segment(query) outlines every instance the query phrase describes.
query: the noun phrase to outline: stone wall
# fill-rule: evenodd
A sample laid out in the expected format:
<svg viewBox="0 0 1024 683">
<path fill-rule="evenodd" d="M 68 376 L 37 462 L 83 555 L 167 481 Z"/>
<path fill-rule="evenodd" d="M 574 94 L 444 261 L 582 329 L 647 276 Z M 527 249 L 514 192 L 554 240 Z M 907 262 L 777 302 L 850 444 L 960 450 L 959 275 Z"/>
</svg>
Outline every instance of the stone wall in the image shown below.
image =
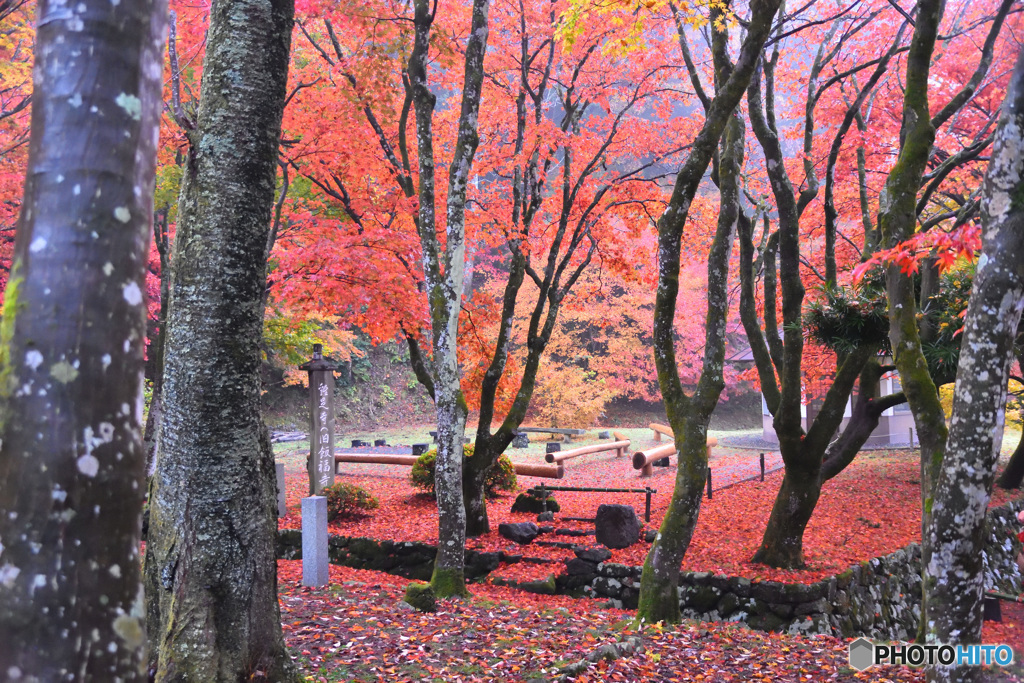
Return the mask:
<svg viewBox="0 0 1024 683">
<path fill-rule="evenodd" d="M 330 563 L 361 569 L 383 571 L 416 580 L 428 581 L 431 577 L 437 547 L 426 543 L 412 542 L 379 541 L 374 539 L 336 535 L 332 534 L 328 540 L 328 554 Z M 466 578 L 471 579 L 483 577 L 498 567 L 503 558 L 503 553 L 497 552 L 492 553 L 467 550 L 466 555 Z M 278 532 L 277 543 L 277 556 L 281 559 L 302 559 L 301 531 L 297 529 L 283 529 Z"/>
<path fill-rule="evenodd" d="M 887 555 L 864 562 L 834 577 L 809 585 L 772 582 L 752 582 L 748 579 L 701 572 L 683 572 L 680 577 L 680 606 L 683 618 L 703 620 L 743 622 L 756 629 L 794 633 L 820 633 L 846 637 L 866 636 L 871 638 L 909 640 L 918 628 L 921 598 L 921 552 L 917 543 Z M 637 605 L 641 568 L 605 562 L 597 563 L 578 557 L 567 562 L 567 573 L 556 578 L 558 591 L 607 598 L 614 606 L 632 609 Z M 1016 595 L 1022 591 L 1022 578 L 1014 559 L 1021 549 L 1015 534 L 1020 530 L 1013 517 L 1024 504 L 1017 502 L 989 512 L 985 556 L 986 588 Z"/>
<path fill-rule="evenodd" d="M 791 584 L 764 582 L 703 572 L 682 572 L 680 578 L 680 605 L 683 618 L 711 621 L 743 622 L 758 630 L 897 640 L 911 640 L 918 627 L 921 597 L 921 553 L 917 543 L 890 554 L 861 563 L 838 575 L 813 584 Z M 581 595 L 607 599 L 615 606 L 634 610 L 638 602 L 641 568 L 607 562 L 610 553 L 601 548 L 578 548 L 575 558 L 566 561 L 565 573 L 518 587 L 538 593 Z M 437 547 L 426 543 L 382 541 L 372 539 L 331 535 L 328 542 L 330 562 L 360 569 L 378 570 L 418 580 L 430 580 Z M 989 511 L 985 557 L 986 588 L 1016 595 L 1022 591 L 1022 578 L 1014 560 L 1022 548 L 1015 535 L 1020 528 L 1013 517 L 1024 505 L 1020 501 Z M 466 552 L 466 575 L 468 579 L 484 578 L 504 560 L 515 561 L 517 556 L 471 550 Z M 295 528 L 278 531 L 277 556 L 283 559 L 301 559 L 301 532 Z"/>
</svg>

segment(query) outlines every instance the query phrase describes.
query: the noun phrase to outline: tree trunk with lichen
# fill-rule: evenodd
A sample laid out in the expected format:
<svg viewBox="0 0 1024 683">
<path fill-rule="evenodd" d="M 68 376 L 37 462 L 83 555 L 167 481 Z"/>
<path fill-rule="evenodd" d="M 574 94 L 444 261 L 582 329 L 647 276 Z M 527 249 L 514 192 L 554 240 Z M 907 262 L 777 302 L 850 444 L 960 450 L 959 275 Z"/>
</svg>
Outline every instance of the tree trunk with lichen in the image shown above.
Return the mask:
<svg viewBox="0 0 1024 683">
<path fill-rule="evenodd" d="M 674 491 L 660 529 L 643 565 L 637 616 L 637 622 L 680 622 L 678 587 L 680 567 L 696 526 L 707 473 L 706 435 L 708 422 L 724 384 L 725 321 L 728 308 L 728 264 L 739 211 L 739 176 L 743 160 L 744 131 L 742 121 L 734 114 L 756 65 L 779 4 L 778 0 L 751 1 L 751 16 L 736 64 L 729 63 L 726 30 L 712 29 L 712 51 L 714 56 L 717 88 L 714 100 L 705 102 L 705 123 L 691 147 L 690 154 L 677 175 L 670 203 L 658 223 L 658 249 L 659 277 L 654 316 L 654 357 L 669 424 L 673 430 L 679 460 Z M 708 306 L 705 328 L 705 349 L 701 374 L 692 397 L 683 391 L 676 362 L 674 324 L 678 296 L 681 241 L 691 203 L 721 141 L 719 183 L 721 195 L 719 220 L 708 258 Z"/>
<path fill-rule="evenodd" d="M 999 487 L 1005 489 L 1018 489 L 1024 482 L 1024 433 L 996 483 Z M 1016 349 L 1016 354 L 1019 365 L 1024 371 L 1024 340 L 1019 337 Z"/>
<path fill-rule="evenodd" d="M 929 598 L 924 616 L 926 643 L 981 643 L 982 619 L 981 604 L 984 587 L 983 554 L 986 515 L 1002 439 L 1007 382 L 1013 357 L 1013 344 L 1024 303 L 1024 52 L 1020 53 L 1002 110 L 983 190 L 982 208 L 982 249 L 965 318 L 962 345 L 955 387 L 950 431 L 941 468 L 936 477 L 928 536 L 932 555 L 925 567 L 924 588 Z M 927 671 L 929 681 L 956 682 L 981 681 L 986 674 L 978 666 L 931 667 Z"/>
<path fill-rule="evenodd" d="M 465 54 L 465 71 L 457 137 L 448 175 L 445 230 L 446 240 L 442 247 L 437 236 L 434 148 L 432 126 L 436 98 L 429 85 L 429 50 L 436 7 L 427 0 L 414 0 L 414 41 L 407 68 L 415 113 L 419 171 L 419 208 L 416 222 L 422 251 L 422 260 L 432 328 L 432 376 L 429 380 L 435 402 L 438 431 L 438 451 L 435 470 L 435 487 L 439 516 L 438 550 L 430 583 L 439 598 L 466 594 L 464 561 L 466 532 L 466 513 L 463 500 L 463 442 L 468 409 L 462 391 L 457 352 L 457 337 L 465 268 L 465 209 L 470 172 L 478 143 L 477 122 L 482 91 L 483 67 L 488 35 L 488 0 L 474 0 L 470 31 Z"/>
<path fill-rule="evenodd" d="M 156 681 L 236 681 L 261 676 L 278 682 L 297 679 L 283 642 L 277 594 L 275 539 L 277 526 L 275 470 L 268 434 L 260 414 L 260 347 L 263 330 L 266 255 L 275 187 L 278 147 L 285 96 L 293 13 L 292 0 L 217 0 L 211 9 L 199 109 L 195 129 L 188 131 L 190 141 L 181 190 L 164 361 L 164 401 L 157 466 L 150 503 L 150 526 L 145 563 L 152 671 Z"/>
<path fill-rule="evenodd" d="M 145 453 L 142 442 L 142 387 L 146 308 L 144 297 L 159 117 L 166 4 L 158 0 L 84 0 L 74 6 L 44 0 L 39 4 L 29 157 L 22 209 L 0 331 L 0 580 L 0 664 L 3 680 L 145 680 L 145 623 L 138 554 L 145 479 Z"/>
</svg>

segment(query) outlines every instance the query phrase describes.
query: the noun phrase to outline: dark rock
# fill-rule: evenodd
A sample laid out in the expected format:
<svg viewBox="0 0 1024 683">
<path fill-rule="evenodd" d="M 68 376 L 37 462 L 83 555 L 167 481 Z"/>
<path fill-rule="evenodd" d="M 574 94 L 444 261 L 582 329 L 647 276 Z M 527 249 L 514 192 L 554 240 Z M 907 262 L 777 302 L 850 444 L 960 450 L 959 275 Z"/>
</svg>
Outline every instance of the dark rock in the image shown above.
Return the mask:
<svg viewBox="0 0 1024 683">
<path fill-rule="evenodd" d="M 693 609 L 699 612 L 706 612 L 711 610 L 719 601 L 721 593 L 718 589 L 710 586 L 698 586 L 690 589 L 685 598 L 685 606 Z"/>
<path fill-rule="evenodd" d="M 387 445 L 385 439 L 375 439 L 374 442 L 374 447 L 383 447 Z"/>
<path fill-rule="evenodd" d="M 538 527 L 538 529 L 540 534 L 554 533 L 554 526 L 550 525 L 542 525 Z"/>
<path fill-rule="evenodd" d="M 612 555 L 610 551 L 605 548 L 585 548 L 575 550 L 575 555 L 580 559 L 597 564 L 611 559 Z"/>
<path fill-rule="evenodd" d="M 548 595 L 555 595 L 557 588 L 554 575 L 549 574 L 545 580 L 539 581 L 534 581 L 519 583 L 518 586 L 521 590 L 537 594 Z"/>
<path fill-rule="evenodd" d="M 634 567 L 618 563 L 602 562 L 599 572 L 604 576 L 613 577 L 619 577 L 640 576 L 642 569 L 641 567 Z"/>
<path fill-rule="evenodd" d="M 653 461 L 652 465 L 658 467 L 670 467 L 670 461 L 669 457 L 665 457 L 660 459 Z"/>
<path fill-rule="evenodd" d="M 763 631 L 781 631 L 785 621 L 777 615 L 771 612 L 766 613 L 753 615 L 747 620 L 748 625 L 752 628 Z"/>
<path fill-rule="evenodd" d="M 526 545 L 533 541 L 539 533 L 537 525 L 531 522 L 522 522 L 520 523 L 503 523 L 499 525 L 498 531 L 501 536 L 521 545 Z"/>
<path fill-rule="evenodd" d="M 598 435 L 599 440 L 600 439 L 607 439 L 611 438 L 611 435 L 609 431 L 600 431 Z"/>
<path fill-rule="evenodd" d="M 554 520 L 554 513 L 551 511 L 545 511 L 538 514 L 537 519 L 538 522 L 546 522 Z"/>
<path fill-rule="evenodd" d="M 412 455 L 418 456 L 426 453 L 430 445 L 421 443 L 419 444 L 412 444 Z"/>
<path fill-rule="evenodd" d="M 528 448 L 530 444 L 529 440 L 528 435 L 524 433 L 525 434 L 516 434 L 513 439 L 512 444 L 511 443 L 512 448 Z"/>
<path fill-rule="evenodd" d="M 649 529 L 644 532 L 644 538 L 645 542 L 652 543 L 654 542 L 657 536 L 658 532 L 656 529 Z"/>
<path fill-rule="evenodd" d="M 539 496 L 534 494 L 532 490 L 518 495 L 511 509 L 512 512 L 524 512 L 536 514 L 547 511 L 557 512 L 561 509 L 556 500 L 550 497 L 543 499 Z"/>
<path fill-rule="evenodd" d="M 588 561 L 577 558 L 573 558 L 566 561 L 566 569 L 568 574 L 572 576 L 589 575 L 596 575 L 596 564 Z"/>
<path fill-rule="evenodd" d="M 613 504 L 603 504 L 598 507 L 595 520 L 596 540 L 601 544 L 614 549 L 629 547 L 639 541 L 642 524 L 632 506 Z"/>
<path fill-rule="evenodd" d="M 589 535 L 591 532 L 584 530 L 578 530 L 572 529 L 562 528 L 557 530 L 558 535 L 573 537 L 580 537 Z"/>
<path fill-rule="evenodd" d="M 546 442 L 546 453 L 560 452 L 561 448 L 561 444 L 557 442 Z"/>
<path fill-rule="evenodd" d="M 740 605 L 740 599 L 733 593 L 729 592 L 724 594 L 718 605 L 718 611 L 720 615 L 724 617 L 730 615 L 738 609 Z"/>
<path fill-rule="evenodd" d="M 405 601 L 417 610 L 423 612 L 436 612 L 436 597 L 432 587 L 428 584 L 413 583 L 408 585 L 405 594 Z"/>
</svg>

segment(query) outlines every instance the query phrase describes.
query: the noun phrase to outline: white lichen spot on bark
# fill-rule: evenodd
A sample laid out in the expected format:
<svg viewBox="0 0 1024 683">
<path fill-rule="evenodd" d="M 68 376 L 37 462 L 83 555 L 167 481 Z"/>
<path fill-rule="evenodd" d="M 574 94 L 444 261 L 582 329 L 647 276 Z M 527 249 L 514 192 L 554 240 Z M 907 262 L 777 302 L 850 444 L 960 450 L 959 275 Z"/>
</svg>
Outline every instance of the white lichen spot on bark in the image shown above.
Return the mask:
<svg viewBox="0 0 1024 683">
<path fill-rule="evenodd" d="M 115 208 L 113 213 L 115 218 L 119 221 L 123 223 L 128 223 L 131 219 L 131 214 L 129 208 L 122 206 L 120 206 Z"/>
<path fill-rule="evenodd" d="M 25 358 L 25 364 L 33 370 L 36 370 L 42 363 L 44 359 L 40 351 L 32 349 L 27 352 Z"/>
<path fill-rule="evenodd" d="M 47 244 L 47 240 L 42 236 L 34 238 L 30 245 L 30 251 L 33 253 L 37 253 L 41 251 L 45 248 Z"/>
<path fill-rule="evenodd" d="M 56 381 L 67 384 L 75 380 L 79 374 L 78 370 L 66 361 L 62 360 L 51 367 L 50 374 Z"/>
<path fill-rule="evenodd" d="M 135 120 L 140 120 L 141 116 L 141 101 L 137 96 L 121 92 L 115 99 L 115 103 L 127 113 Z"/>
<path fill-rule="evenodd" d="M 99 464 L 99 460 L 89 453 L 88 453 L 78 458 L 76 462 L 78 470 L 84 475 L 90 477 L 95 477 L 98 472 Z"/>
<path fill-rule="evenodd" d="M 133 281 L 123 285 L 123 296 L 125 300 L 129 305 L 134 306 L 138 305 L 142 303 L 142 293 L 137 283 Z"/>
</svg>

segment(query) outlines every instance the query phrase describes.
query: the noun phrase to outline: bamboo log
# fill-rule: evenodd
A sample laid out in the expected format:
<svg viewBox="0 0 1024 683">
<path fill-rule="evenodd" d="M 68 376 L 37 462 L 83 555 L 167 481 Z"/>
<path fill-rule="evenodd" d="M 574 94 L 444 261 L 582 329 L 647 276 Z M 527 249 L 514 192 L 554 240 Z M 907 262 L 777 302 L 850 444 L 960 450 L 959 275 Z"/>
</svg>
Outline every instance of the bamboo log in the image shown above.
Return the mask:
<svg viewBox="0 0 1024 683">
<path fill-rule="evenodd" d="M 548 453 L 545 458 L 548 463 L 557 463 L 586 454 L 597 453 L 612 450 L 617 450 L 617 457 L 621 456 L 623 449 L 629 448 L 630 440 L 619 440 L 621 441 L 608 442 L 587 446 L 577 448 L 556 453 Z"/>
<path fill-rule="evenodd" d="M 513 463 L 516 475 L 521 476 L 561 479 L 564 477 L 564 467 L 560 462 L 556 465 L 551 465 L 520 463 Z"/>
</svg>

